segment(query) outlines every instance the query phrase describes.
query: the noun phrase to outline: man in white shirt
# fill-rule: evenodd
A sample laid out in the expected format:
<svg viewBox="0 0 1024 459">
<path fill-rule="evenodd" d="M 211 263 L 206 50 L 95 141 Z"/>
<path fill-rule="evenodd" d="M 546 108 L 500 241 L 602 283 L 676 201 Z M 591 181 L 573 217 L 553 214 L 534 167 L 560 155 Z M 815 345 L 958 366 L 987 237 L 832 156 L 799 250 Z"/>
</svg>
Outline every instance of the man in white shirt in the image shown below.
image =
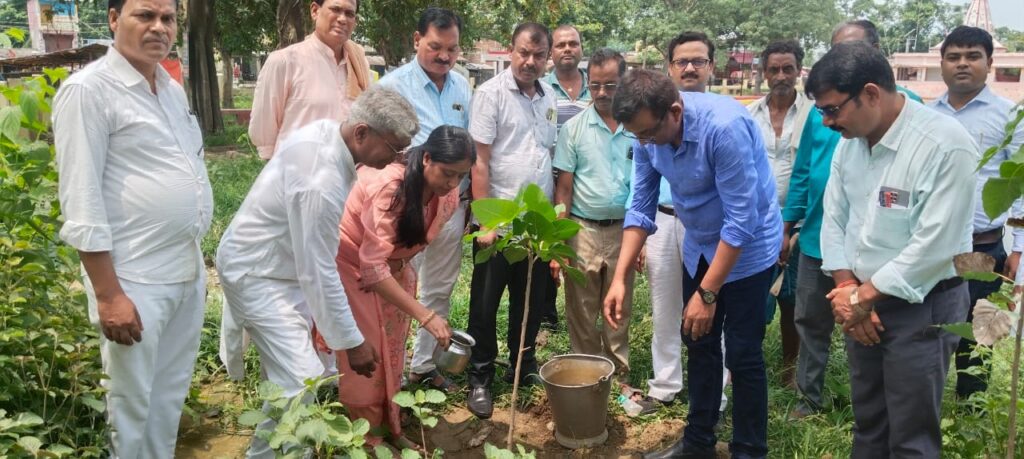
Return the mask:
<svg viewBox="0 0 1024 459">
<path fill-rule="evenodd" d="M 80 253 L 90 318 L 103 332 L 100 344 L 107 396 L 108 422 L 112 425 L 111 456 L 119 458 L 172 458 L 175 447 L 178 425 L 199 344 L 205 300 L 205 271 L 199 244 L 208 229 L 212 213 L 212 196 L 203 159 L 203 146 L 199 125 L 189 109 L 184 91 L 158 63 L 167 56 L 176 36 L 176 2 L 172 0 L 111 0 L 109 22 L 115 40 L 105 56 L 68 78 L 54 99 L 53 124 L 59 176 L 59 196 L 65 221 L 59 236 Z"/>
<path fill-rule="evenodd" d="M 258 177 L 222 238 L 217 254 L 217 266 L 227 303 L 225 319 L 235 322 L 248 331 L 259 352 L 265 378 L 283 388 L 286 396 L 295 396 L 303 389 L 305 379 L 321 376 L 324 368 L 316 352 L 307 316 L 313 317 L 313 325 L 330 350 L 346 350 L 352 368 L 363 377 L 372 374 L 381 356 L 364 340 L 353 317 L 335 263 L 340 234 L 338 228 L 346 199 L 356 179 L 356 163 L 379 169 L 394 161 L 419 129 L 414 108 L 395 91 L 375 85 L 354 101 L 349 119 L 343 125 L 331 120 L 314 121 L 285 139 Z M 265 441 L 254 438 L 247 457 L 274 457 Z M 273 421 L 262 422 L 259 429 L 273 429 Z"/>
<path fill-rule="evenodd" d="M 956 274 L 952 257 L 970 251 L 974 205 L 974 172 L 978 159 L 978 148 L 958 121 L 933 111 L 897 92 L 891 67 L 881 52 L 865 42 L 838 43 L 813 68 L 806 84 L 825 125 L 843 134 L 834 156 L 824 198 L 824 216 L 821 238 L 823 258 L 822 271 L 830 272 L 837 287 L 828 293 L 834 316 L 846 334 L 854 418 L 852 458 L 909 457 L 940 457 L 942 438 L 940 424 L 943 388 L 953 350 L 960 339 L 934 325 L 964 321 L 969 306 L 967 285 Z"/>
</svg>

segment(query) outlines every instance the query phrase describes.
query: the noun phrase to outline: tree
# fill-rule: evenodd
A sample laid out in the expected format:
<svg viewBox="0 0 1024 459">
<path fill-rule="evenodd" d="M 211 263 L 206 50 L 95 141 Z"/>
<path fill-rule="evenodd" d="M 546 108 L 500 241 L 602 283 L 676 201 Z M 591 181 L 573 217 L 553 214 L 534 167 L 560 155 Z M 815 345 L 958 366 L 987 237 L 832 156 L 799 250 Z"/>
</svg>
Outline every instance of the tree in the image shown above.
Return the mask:
<svg viewBox="0 0 1024 459">
<path fill-rule="evenodd" d="M 999 27 L 994 30 L 994 38 L 1006 46 L 1009 52 L 1024 52 L 1024 31 L 1015 30 L 1008 27 Z"/>
<path fill-rule="evenodd" d="M 215 0 L 187 0 L 184 2 L 186 10 L 186 21 L 188 41 L 190 98 L 192 108 L 197 114 L 203 134 L 223 131 L 223 121 L 220 109 L 218 91 L 218 83 L 214 55 L 215 35 L 217 23 L 215 12 Z"/>
<path fill-rule="evenodd" d="M 396 66 L 406 57 L 413 53 L 412 35 L 416 28 L 420 13 L 430 5 L 450 9 L 462 17 L 464 25 L 460 40 L 465 46 L 474 42 L 477 36 L 471 26 L 472 22 L 466 15 L 472 14 L 474 0 L 393 0 L 387 1 L 362 2 L 359 9 L 359 22 L 354 32 L 355 36 L 364 38 L 385 60 L 389 65 Z"/>
<path fill-rule="evenodd" d="M 945 35 L 953 28 L 962 23 L 963 17 L 963 5 L 950 5 L 942 0 L 907 0 L 903 2 L 874 2 L 870 0 L 855 0 L 847 9 L 847 17 L 866 18 L 875 23 L 879 30 L 881 49 L 887 56 L 897 52 L 927 52 L 930 47 L 941 42 Z"/>
<path fill-rule="evenodd" d="M 275 22 L 276 2 L 272 0 L 237 0 L 229 2 L 221 1 L 215 4 L 217 27 L 216 40 L 222 63 L 223 82 L 221 107 L 226 108 L 233 108 L 233 69 L 234 57 L 270 50 L 276 42 L 277 27 Z"/>
<path fill-rule="evenodd" d="M 300 41 L 306 36 L 310 28 L 309 1 L 301 0 L 278 0 L 276 11 L 276 34 L 278 39 L 277 48 L 283 48 Z"/>
</svg>

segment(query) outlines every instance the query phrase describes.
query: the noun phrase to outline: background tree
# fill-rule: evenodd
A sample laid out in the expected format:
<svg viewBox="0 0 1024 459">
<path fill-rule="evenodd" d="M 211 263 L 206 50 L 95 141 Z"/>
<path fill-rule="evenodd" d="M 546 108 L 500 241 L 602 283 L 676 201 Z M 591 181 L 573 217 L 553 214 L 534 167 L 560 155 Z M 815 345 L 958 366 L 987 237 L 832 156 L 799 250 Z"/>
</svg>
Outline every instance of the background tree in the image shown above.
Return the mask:
<svg viewBox="0 0 1024 459">
<path fill-rule="evenodd" d="M 217 46 L 222 63 L 223 84 L 221 94 L 221 107 L 226 108 L 233 108 L 233 89 L 234 75 L 233 70 L 234 58 L 272 50 L 277 42 L 277 30 L 275 18 L 277 3 L 273 0 L 236 0 L 216 2 L 214 6 L 216 13 L 217 31 L 216 36 Z"/>
<path fill-rule="evenodd" d="M 190 88 L 189 95 L 192 109 L 197 115 L 200 126 L 204 134 L 223 131 L 223 120 L 221 114 L 217 75 L 214 56 L 217 22 L 215 4 L 215 0 L 186 0 L 182 2 L 186 12 L 185 20 L 187 31 L 189 64 L 188 81 Z"/>
<path fill-rule="evenodd" d="M 278 49 L 283 48 L 300 41 L 307 35 L 311 28 L 310 5 L 311 1 L 307 0 L 277 0 L 276 17 L 276 34 L 278 39 L 277 44 Z"/>
<path fill-rule="evenodd" d="M 994 30 L 995 38 L 1005 46 L 1006 46 L 1009 52 L 1024 52 L 1024 31 L 1015 30 L 1008 27 L 999 27 Z"/>
</svg>

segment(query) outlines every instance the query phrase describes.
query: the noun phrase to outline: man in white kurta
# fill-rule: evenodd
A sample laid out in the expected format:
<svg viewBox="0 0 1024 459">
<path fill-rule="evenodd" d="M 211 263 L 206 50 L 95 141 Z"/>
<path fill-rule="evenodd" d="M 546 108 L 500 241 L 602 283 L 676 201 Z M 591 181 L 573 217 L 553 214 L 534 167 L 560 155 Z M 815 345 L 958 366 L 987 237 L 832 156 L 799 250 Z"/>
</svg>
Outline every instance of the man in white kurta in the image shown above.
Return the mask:
<svg viewBox="0 0 1024 459">
<path fill-rule="evenodd" d="M 217 266 L 227 303 L 224 320 L 238 324 L 248 331 L 260 354 L 261 364 L 267 379 L 284 389 L 285 396 L 295 396 L 302 391 L 306 379 L 319 377 L 324 369 L 314 347 L 307 311 L 328 348 L 346 351 L 352 366 L 360 375 L 370 376 L 381 357 L 363 338 L 353 318 L 335 263 L 339 242 L 339 225 L 348 194 L 356 179 L 356 163 L 380 169 L 395 160 L 399 149 L 406 147 L 419 128 L 414 110 L 397 92 L 374 86 L 355 101 L 349 120 L 340 125 L 332 120 L 315 121 L 298 130 L 282 142 L 255 182 L 222 238 L 217 255 Z M 274 457 L 266 442 L 255 438 L 248 457 Z M 259 425 L 259 429 L 272 429 L 272 420 Z"/>
<path fill-rule="evenodd" d="M 67 79 L 54 99 L 53 123 L 61 207 L 65 222 L 60 232 L 61 239 L 79 251 L 90 319 L 102 332 L 100 348 L 106 388 L 108 421 L 112 428 L 110 452 L 114 458 L 172 458 L 175 447 L 178 425 L 199 344 L 205 299 L 205 274 L 199 243 L 209 227 L 212 211 L 212 196 L 203 159 L 203 144 L 197 120 L 189 110 L 184 91 L 158 63 L 166 55 L 175 36 L 175 2 L 171 0 L 132 0 L 112 3 L 111 28 L 115 33 L 114 43 L 106 55 Z M 137 15 L 141 8 L 156 14 Z"/>
</svg>

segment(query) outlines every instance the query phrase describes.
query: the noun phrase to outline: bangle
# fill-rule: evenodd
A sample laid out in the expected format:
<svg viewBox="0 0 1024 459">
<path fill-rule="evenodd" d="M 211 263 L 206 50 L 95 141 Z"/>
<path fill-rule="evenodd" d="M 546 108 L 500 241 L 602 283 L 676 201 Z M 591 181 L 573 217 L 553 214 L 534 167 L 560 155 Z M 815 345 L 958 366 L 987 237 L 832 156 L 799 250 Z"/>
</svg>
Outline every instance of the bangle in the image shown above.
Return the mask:
<svg viewBox="0 0 1024 459">
<path fill-rule="evenodd" d="M 421 326 L 425 325 L 437 316 L 437 312 L 435 311 L 431 311 L 425 319 L 421 320 L 420 321 Z"/>
<path fill-rule="evenodd" d="M 859 284 L 856 280 L 850 279 L 849 279 L 838 284 L 835 288 L 843 288 L 847 286 L 854 285 L 859 285 Z"/>
</svg>

